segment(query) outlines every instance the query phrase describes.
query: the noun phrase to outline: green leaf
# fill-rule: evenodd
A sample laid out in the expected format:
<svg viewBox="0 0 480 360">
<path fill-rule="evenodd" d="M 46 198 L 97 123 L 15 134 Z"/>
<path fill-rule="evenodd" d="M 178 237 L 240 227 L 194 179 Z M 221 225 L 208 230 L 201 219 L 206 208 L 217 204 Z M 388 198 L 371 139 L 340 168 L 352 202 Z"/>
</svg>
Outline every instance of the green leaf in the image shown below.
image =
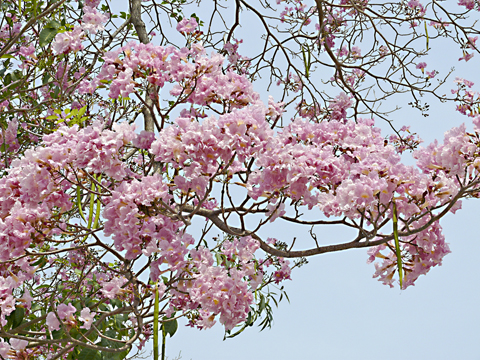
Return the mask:
<svg viewBox="0 0 480 360">
<path fill-rule="evenodd" d="M 65 334 L 64 333 L 63 329 L 61 329 L 57 331 L 57 330 L 52 331 L 52 335 L 53 339 L 58 339 L 63 338 L 61 337 Z"/>
<path fill-rule="evenodd" d="M 88 348 L 84 348 L 80 353 L 77 358 L 77 360 L 101 360 L 102 357 L 99 351 Z"/>
<path fill-rule="evenodd" d="M 104 352 L 103 355 L 103 359 L 101 360 L 121 360 L 126 358 L 129 352 L 129 350 L 124 351 L 119 353 L 110 353 Z"/>
<path fill-rule="evenodd" d="M 118 308 L 122 307 L 122 301 L 118 299 L 112 299 L 109 301 L 111 305 Z"/>
<path fill-rule="evenodd" d="M 5 59 L 13 58 L 15 57 L 9 54 L 5 54 L 0 57 L 0 58 Z"/>
<path fill-rule="evenodd" d="M 57 28 L 45 27 L 44 28 L 40 33 L 39 38 L 39 43 L 40 47 L 43 47 L 50 43 L 54 38 L 57 33 Z"/>
<path fill-rule="evenodd" d="M 122 327 L 122 326 L 124 319 L 123 315 L 117 314 L 118 315 L 114 315 L 114 328 L 119 331 Z"/>
<path fill-rule="evenodd" d="M 47 262 L 46 258 L 42 256 L 41 258 L 31 265 L 34 266 L 39 266 L 41 269 Z"/>
<path fill-rule="evenodd" d="M 44 85 L 48 83 L 49 82 L 53 81 L 53 78 L 48 74 L 44 74 L 43 78 L 42 79 L 42 84 L 44 84 Z"/>
<path fill-rule="evenodd" d="M 59 22 L 55 20 L 52 20 L 44 26 L 47 28 L 56 29 L 58 29 L 62 26 Z"/>
<path fill-rule="evenodd" d="M 174 337 L 173 336 L 176 332 L 178 328 L 178 323 L 176 319 L 175 319 L 168 321 L 164 322 L 162 326 L 166 333 L 170 335 L 170 337 Z"/>
<path fill-rule="evenodd" d="M 261 300 L 259 306 L 259 312 L 262 312 L 265 308 L 266 303 L 265 302 L 265 298 L 263 294 L 260 294 L 260 298 Z"/>
<path fill-rule="evenodd" d="M 43 308 L 43 306 L 41 304 L 37 303 L 32 303 L 31 310 L 30 308 L 30 313 L 33 313 Z"/>
<path fill-rule="evenodd" d="M 13 313 L 13 322 L 12 329 L 16 328 L 17 327 L 22 323 L 25 313 L 25 309 L 22 307 L 16 307 L 15 311 Z"/>
<path fill-rule="evenodd" d="M 80 108 L 78 112 L 78 116 L 83 116 L 85 113 L 87 109 L 87 105 L 83 106 L 85 107 Z"/>
<path fill-rule="evenodd" d="M 13 74 L 9 73 L 3 77 L 3 82 L 5 86 L 9 85 L 12 81 L 12 75 Z"/>
</svg>

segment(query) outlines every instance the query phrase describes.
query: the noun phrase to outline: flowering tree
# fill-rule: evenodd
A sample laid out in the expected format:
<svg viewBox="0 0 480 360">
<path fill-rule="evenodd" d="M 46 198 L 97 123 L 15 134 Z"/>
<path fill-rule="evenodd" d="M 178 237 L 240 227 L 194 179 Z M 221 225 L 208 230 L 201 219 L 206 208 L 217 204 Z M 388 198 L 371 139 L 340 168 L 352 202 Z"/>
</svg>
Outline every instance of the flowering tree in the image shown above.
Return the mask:
<svg viewBox="0 0 480 360">
<path fill-rule="evenodd" d="M 438 38 L 447 38 L 460 53 L 459 61 L 470 61 L 476 52 L 477 29 L 472 15 L 480 6 L 475 0 L 461 0 L 451 10 L 437 0 L 424 5 L 417 0 L 379 3 L 353 0 L 302 2 L 298 0 L 271 3 L 237 0 L 226 7 L 214 0 L 211 13 L 191 15 L 188 1 L 130 0 L 124 9 L 101 0 L 67 1 L 1 1 L 0 48 L 2 87 L 0 92 L 1 160 L 0 195 L 0 357 L 4 359 L 119 359 L 133 356 L 153 334 L 155 358 L 159 354 L 157 334 L 174 336 L 178 317 L 186 317 L 190 325 L 206 330 L 219 321 L 231 337 L 257 322 L 264 327 L 272 325 L 272 304 L 279 300 L 271 289 L 290 277 L 292 268 L 303 265 L 309 256 L 354 248 L 368 248 L 368 262 L 375 262 L 375 276 L 385 285 L 407 288 L 450 253 L 439 222 L 443 216 L 460 208 L 462 198 L 479 196 L 480 134 L 479 98 L 470 80 L 458 79 L 450 97 L 440 94 L 448 77 L 420 60 Z M 372 118 L 388 121 L 390 109 L 379 109 L 380 101 L 404 91 L 412 96 L 411 105 L 427 116 L 429 106 L 419 100 L 423 93 L 454 103 L 459 112 L 472 118 L 474 133 L 461 126 L 446 133 L 444 143 L 420 147 L 420 139 L 406 128 L 392 128 L 392 135 L 383 136 Z M 263 34 L 251 44 L 261 45 L 258 54 L 240 55 L 236 35 L 246 12 L 258 19 Z M 300 251 L 290 235 L 282 239 L 264 238 L 271 224 L 285 222 L 310 229 L 311 247 Z M 345 242 L 321 246 L 317 227 L 339 224 L 354 229 L 358 235 Z M 270 96 L 266 104 L 254 89 L 255 79 L 268 78 L 267 88 L 276 87 L 277 101 Z M 400 154 L 412 150 L 418 166 L 403 165 Z"/>
</svg>

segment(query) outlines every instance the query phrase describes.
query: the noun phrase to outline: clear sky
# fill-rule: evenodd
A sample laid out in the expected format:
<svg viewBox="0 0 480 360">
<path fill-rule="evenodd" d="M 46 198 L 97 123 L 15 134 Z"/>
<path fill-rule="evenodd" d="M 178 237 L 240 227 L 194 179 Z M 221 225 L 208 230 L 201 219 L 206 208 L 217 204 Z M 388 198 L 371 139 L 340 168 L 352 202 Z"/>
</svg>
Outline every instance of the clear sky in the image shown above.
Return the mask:
<svg viewBox="0 0 480 360">
<path fill-rule="evenodd" d="M 181 353 L 183 360 L 228 360 L 312 359 L 341 360 L 451 359 L 480 360 L 480 289 L 478 283 L 480 247 L 479 220 L 480 201 L 469 200 L 463 202 L 463 209 L 444 218 L 441 223 L 452 253 L 445 257 L 443 266 L 433 268 L 427 276 L 421 276 L 415 286 L 403 291 L 383 285 L 372 277 L 374 266 L 366 264 L 367 257 L 366 250 L 352 250 L 313 257 L 306 266 L 292 272 L 292 280 L 285 283 L 291 303 L 284 300 L 274 312 L 274 328 L 260 332 L 255 325 L 236 338 L 223 341 L 223 329 L 219 323 L 212 330 L 200 331 L 180 325 L 177 334 L 167 341 L 167 354 L 170 360 Z M 395 116 L 397 129 L 407 124 L 425 140 L 424 146 L 436 138 L 442 141 L 445 131 L 464 122 L 469 123 L 469 119 L 454 111 L 454 105 L 431 101 L 430 117 L 425 118 L 408 107 L 409 98 L 393 97 L 390 105 L 404 107 Z M 437 69 L 443 72 L 455 66 L 457 71 L 444 88 L 446 92 L 455 87 L 453 81 L 456 75 L 478 82 L 474 88 L 480 89 L 479 64 L 480 58 L 478 54 L 466 65 L 457 61 L 462 55 L 460 49 L 450 44 L 434 44 L 433 53 L 425 59 L 429 66 L 427 70 Z M 308 236 L 306 228 L 303 233 L 297 233 L 287 225 L 276 222 L 267 235 L 271 237 L 286 238 Z M 335 239 L 341 236 L 343 229 L 330 228 L 321 233 L 323 239 Z M 256 31 L 253 21 L 242 28 L 245 44 L 239 50 L 248 48 L 249 31 Z M 379 126 L 387 130 L 386 125 L 379 122 Z M 268 94 L 262 93 L 262 98 L 266 100 Z"/>
</svg>

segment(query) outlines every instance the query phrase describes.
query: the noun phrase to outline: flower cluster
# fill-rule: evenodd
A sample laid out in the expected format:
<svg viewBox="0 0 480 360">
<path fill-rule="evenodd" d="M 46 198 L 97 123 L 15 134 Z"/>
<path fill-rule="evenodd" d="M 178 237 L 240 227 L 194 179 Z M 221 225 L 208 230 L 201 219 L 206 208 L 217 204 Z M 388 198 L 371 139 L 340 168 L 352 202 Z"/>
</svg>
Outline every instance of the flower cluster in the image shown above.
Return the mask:
<svg viewBox="0 0 480 360">
<path fill-rule="evenodd" d="M 77 125 L 72 127 L 62 126 L 53 134 L 44 136 L 42 147 L 27 150 L 24 157 L 14 161 L 8 175 L 0 179 L 0 240 L 3 250 L 0 256 L 0 260 L 7 260 L 23 254 L 25 249 L 33 242 L 41 242 L 56 228 L 56 224 L 46 225 L 58 210 L 62 213 L 68 210 L 73 206 L 67 191 L 71 187 L 71 183 L 58 175 L 62 170 L 72 182 L 77 182 L 76 175 L 68 170 L 73 169 L 105 174 L 119 180 L 126 176 L 127 170 L 119 157 L 121 148 L 135 137 L 134 129 L 128 125 L 114 125 L 114 131 L 104 130 L 101 122 L 95 122 L 92 126 L 79 130 Z M 36 227 L 42 223 L 42 231 Z"/>
<path fill-rule="evenodd" d="M 62 303 L 56 308 L 56 313 L 52 311 L 47 314 L 46 321 L 47 328 L 51 331 L 56 330 L 60 330 L 61 326 L 61 322 L 68 327 L 74 327 L 76 324 L 76 318 L 75 314 L 78 310 L 71 304 L 66 304 Z M 89 308 L 83 308 L 78 319 L 84 323 L 80 328 L 90 329 L 95 315 L 94 311 L 93 314 Z"/>
<path fill-rule="evenodd" d="M 54 51 L 58 54 L 62 54 L 67 53 L 72 51 L 75 52 L 82 50 L 84 47 L 82 43 L 83 39 L 85 35 L 81 27 L 76 27 L 71 31 L 63 32 L 56 35 L 52 46 Z"/>
<path fill-rule="evenodd" d="M 167 252 L 176 241 L 179 236 L 177 232 L 179 226 L 178 222 L 162 213 L 168 213 L 166 206 L 172 196 L 168 194 L 168 188 L 163 182 L 161 176 L 155 175 L 144 177 L 141 181 L 134 179 L 130 182 L 122 182 L 105 200 L 106 205 L 103 214 L 105 221 L 105 228 L 104 232 L 106 236 L 112 235 L 115 246 L 119 251 L 126 251 L 126 259 L 133 259 L 142 254 L 149 256 L 154 252 L 160 252 L 160 248 Z M 183 258 L 183 253 L 171 252 Z M 173 265 L 176 261 L 168 257 Z"/>
<path fill-rule="evenodd" d="M 143 86 L 138 81 L 142 78 L 146 78 L 149 83 L 160 87 L 169 82 L 175 84 L 170 92 L 173 97 L 184 97 L 192 104 L 204 105 L 214 103 L 219 103 L 227 105 L 232 108 L 239 108 L 255 102 L 259 99 L 259 95 L 253 91 L 252 85 L 245 77 L 228 70 L 226 74 L 222 73 L 223 56 L 214 53 L 210 58 L 205 57 L 205 51 L 201 44 L 195 44 L 189 49 L 185 48 L 179 49 L 132 42 L 120 49 L 105 54 L 105 62 L 96 81 L 111 81 L 109 94 L 110 98 L 116 98 L 120 95 L 125 98 L 135 91 L 136 87 Z M 124 56 L 120 56 L 123 51 Z M 187 61 L 190 59 L 195 62 Z"/>
<path fill-rule="evenodd" d="M 422 231 L 414 235 L 406 236 L 401 239 L 402 269 L 404 273 L 403 289 L 413 285 L 419 276 L 428 273 L 431 268 L 442 264 L 442 260 L 444 256 L 451 252 L 441 231 L 441 227 L 437 220 L 433 225 Z M 399 271 L 394 242 L 390 242 L 386 245 L 381 245 L 373 247 L 368 250 L 369 258 L 367 263 L 371 263 L 377 258 L 382 259 L 381 262 L 375 262 L 375 269 L 374 278 L 378 277 L 383 284 L 393 287 L 395 272 Z M 420 227 L 426 223 L 429 219 L 425 217 L 413 224 L 414 227 Z M 391 250 L 386 254 L 382 254 L 381 250 Z"/>
<path fill-rule="evenodd" d="M 99 12 L 94 8 L 87 6 L 83 6 L 84 15 L 82 21 L 82 28 L 87 32 L 91 34 L 95 34 L 99 31 L 102 31 L 104 28 L 103 24 L 107 22 L 108 18 L 106 15 Z"/>
</svg>

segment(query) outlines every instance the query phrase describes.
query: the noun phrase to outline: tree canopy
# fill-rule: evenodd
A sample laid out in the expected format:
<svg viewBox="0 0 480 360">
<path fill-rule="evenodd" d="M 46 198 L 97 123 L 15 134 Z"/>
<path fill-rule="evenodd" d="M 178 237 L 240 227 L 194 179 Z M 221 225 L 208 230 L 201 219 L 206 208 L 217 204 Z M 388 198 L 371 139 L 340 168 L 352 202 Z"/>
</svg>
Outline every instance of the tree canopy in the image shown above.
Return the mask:
<svg viewBox="0 0 480 360">
<path fill-rule="evenodd" d="M 0 194 L 0 357 L 4 359 L 122 359 L 137 356 L 150 338 L 154 339 L 154 358 L 160 355 L 159 340 L 176 334 L 179 318 L 185 317 L 193 328 L 208 329 L 218 322 L 225 328 L 225 337 L 236 336 L 255 323 L 263 329 L 272 325 L 274 306 L 286 296 L 282 283 L 290 278 L 292 269 L 306 265 L 310 256 L 364 247 L 368 261 L 374 264 L 374 274 L 383 284 L 407 289 L 451 252 L 439 220 L 461 208 L 461 200 L 480 196 L 480 103 L 471 79 L 455 78 L 454 69 L 445 73 L 426 58 L 438 41 L 459 52 L 459 63 L 476 62 L 479 4 L 474 0 L 377 2 L 364 0 L 304 1 L 185 1 L 130 0 L 122 3 L 105 0 L 0 1 L 0 110 L 1 143 Z M 391 120 L 396 108 L 388 107 L 395 95 L 417 111 L 419 119 L 429 115 L 429 101 L 449 103 L 474 126 L 470 132 L 464 124 L 447 132 L 444 141 L 421 146 L 421 137 Z M 321 237 L 323 227 L 342 226 L 356 232 L 352 238 L 340 241 Z M 267 235 L 276 226 L 306 229 L 299 236 L 293 231 L 278 239 Z M 414 157 L 416 166 L 404 161 L 406 154 Z M 389 125 L 389 133 L 382 133 L 379 123 Z M 245 28 L 255 28 L 245 38 Z"/>
</svg>

